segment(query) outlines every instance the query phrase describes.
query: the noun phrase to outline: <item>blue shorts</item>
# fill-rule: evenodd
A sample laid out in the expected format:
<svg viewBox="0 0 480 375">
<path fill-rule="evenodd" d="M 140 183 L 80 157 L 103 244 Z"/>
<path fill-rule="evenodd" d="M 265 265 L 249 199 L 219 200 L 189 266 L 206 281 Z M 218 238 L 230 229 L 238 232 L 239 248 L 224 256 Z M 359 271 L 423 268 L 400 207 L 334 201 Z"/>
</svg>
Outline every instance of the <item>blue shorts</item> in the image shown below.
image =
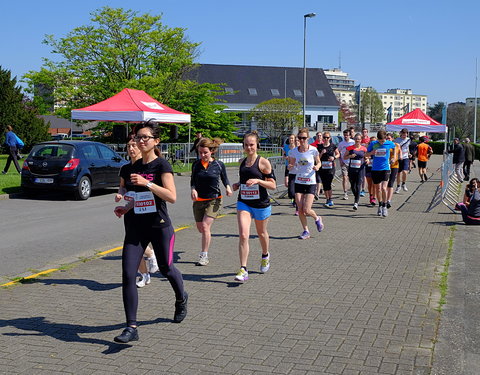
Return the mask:
<svg viewBox="0 0 480 375">
<path fill-rule="evenodd" d="M 240 211 L 246 211 L 250 213 L 252 218 L 256 220 L 262 221 L 270 217 L 271 215 L 271 206 L 270 206 L 263 208 L 253 208 L 249 206 L 243 202 L 239 201 L 237 201 L 237 210 Z"/>
<path fill-rule="evenodd" d="M 398 160 L 399 164 L 399 172 L 404 171 L 408 171 L 409 169 L 409 165 L 410 161 L 407 157 L 407 159 L 400 159 Z"/>
</svg>

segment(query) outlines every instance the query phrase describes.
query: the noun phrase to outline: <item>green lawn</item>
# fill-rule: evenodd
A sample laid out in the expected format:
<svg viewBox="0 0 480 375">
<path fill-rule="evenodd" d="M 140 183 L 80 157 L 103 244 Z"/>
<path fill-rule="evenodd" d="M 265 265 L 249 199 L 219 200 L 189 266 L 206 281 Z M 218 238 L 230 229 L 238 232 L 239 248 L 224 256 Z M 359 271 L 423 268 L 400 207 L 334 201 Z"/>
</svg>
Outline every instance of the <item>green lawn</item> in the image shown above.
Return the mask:
<svg viewBox="0 0 480 375">
<path fill-rule="evenodd" d="M 0 174 L 0 194 L 7 194 L 16 193 L 21 191 L 20 184 L 20 174 L 18 174 L 13 164 L 11 164 L 8 172 L 6 175 Z M 3 171 L 5 166 L 8 155 L 0 155 L 0 170 Z M 20 167 L 23 163 L 23 160 L 19 160 Z"/>
</svg>

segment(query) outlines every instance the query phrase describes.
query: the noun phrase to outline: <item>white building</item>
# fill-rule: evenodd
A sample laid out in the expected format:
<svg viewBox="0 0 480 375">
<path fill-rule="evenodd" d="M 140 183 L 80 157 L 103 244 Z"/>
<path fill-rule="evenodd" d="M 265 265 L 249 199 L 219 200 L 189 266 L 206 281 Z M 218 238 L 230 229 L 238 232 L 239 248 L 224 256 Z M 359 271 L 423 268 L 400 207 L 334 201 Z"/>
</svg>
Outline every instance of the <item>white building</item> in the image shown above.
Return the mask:
<svg viewBox="0 0 480 375">
<path fill-rule="evenodd" d="M 425 95 L 413 94 L 411 89 L 388 89 L 386 93 L 378 93 L 381 100 L 386 113 L 391 105 L 392 111 L 391 110 L 392 115 L 392 121 L 415 109 L 419 108 L 426 113 L 427 109 L 427 96 Z"/>
<path fill-rule="evenodd" d="M 469 107 L 474 107 L 475 105 L 475 98 L 466 98 L 466 106 Z M 477 97 L 476 100 L 477 98 L 477 107 L 480 107 L 480 98 Z"/>
</svg>

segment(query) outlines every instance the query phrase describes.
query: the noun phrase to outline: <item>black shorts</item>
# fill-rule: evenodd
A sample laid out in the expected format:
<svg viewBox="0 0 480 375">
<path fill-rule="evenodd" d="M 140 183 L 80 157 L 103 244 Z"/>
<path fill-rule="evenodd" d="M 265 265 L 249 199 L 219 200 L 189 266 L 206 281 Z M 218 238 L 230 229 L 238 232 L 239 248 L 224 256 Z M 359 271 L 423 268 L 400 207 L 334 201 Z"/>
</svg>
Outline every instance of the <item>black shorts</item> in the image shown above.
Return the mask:
<svg viewBox="0 0 480 375">
<path fill-rule="evenodd" d="M 300 184 L 295 183 L 295 193 L 306 194 L 310 194 L 314 195 L 316 190 L 316 185 Z"/>
<path fill-rule="evenodd" d="M 388 181 L 389 179 L 390 174 L 390 170 L 386 170 L 376 171 L 372 170 L 371 174 L 372 178 L 374 184 L 380 184 L 381 182 Z"/>
<path fill-rule="evenodd" d="M 427 166 L 427 161 L 422 161 L 418 160 L 418 168 L 426 168 Z"/>
<path fill-rule="evenodd" d="M 399 168 L 391 168 L 391 171 L 388 182 L 387 187 L 391 188 L 394 186 L 398 173 Z"/>
</svg>

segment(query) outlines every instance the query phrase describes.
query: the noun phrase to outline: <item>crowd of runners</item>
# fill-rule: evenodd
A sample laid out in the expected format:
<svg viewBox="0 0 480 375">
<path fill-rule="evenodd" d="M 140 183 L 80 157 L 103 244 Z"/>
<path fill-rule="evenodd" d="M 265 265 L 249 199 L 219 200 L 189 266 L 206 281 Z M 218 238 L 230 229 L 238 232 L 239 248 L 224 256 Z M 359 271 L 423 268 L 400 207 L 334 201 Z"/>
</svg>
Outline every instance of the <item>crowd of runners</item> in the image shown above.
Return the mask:
<svg viewBox="0 0 480 375">
<path fill-rule="evenodd" d="M 416 144 L 404 128 L 396 139 L 393 134 L 379 131 L 376 137 L 369 137 L 366 128 L 359 134 L 350 129 L 343 131 L 343 140 L 335 145 L 329 132 L 318 132 L 310 145 L 309 130 L 305 128 L 289 136 L 284 148 L 285 168 L 285 185 L 301 227 L 300 240 L 310 239 L 309 217 L 313 219 L 316 230 L 321 233 L 326 227 L 321 217 L 313 208 L 313 203 L 323 194 L 325 198 L 324 206 L 329 209 L 335 209 L 332 190 L 336 167 L 341 169 L 342 200 L 353 200 L 352 211 L 358 211 L 361 198 L 368 194 L 368 207 L 378 206 L 376 215 L 387 218 L 393 194 L 408 190 L 407 177 L 418 158 L 418 171 L 422 182 L 427 181 L 427 163 L 432 151 L 422 136 Z M 160 271 L 170 282 L 176 298 L 173 322 L 181 323 L 187 315 L 188 294 L 184 291 L 182 274 L 173 264 L 175 234 L 168 214 L 166 202 L 174 203 L 177 199 L 172 167 L 158 153 L 159 135 L 156 124 L 144 123 L 137 127 L 128 142 L 128 153 L 132 162 L 122 167 L 120 174 L 120 188 L 114 201 L 126 200 L 125 205 L 116 207 L 114 211 L 118 217 L 124 217 L 125 235 L 122 258 L 122 287 L 127 326 L 115 341 L 123 343 L 138 340 L 137 324 L 138 288 L 150 283 L 150 272 Z M 270 268 L 270 247 L 268 223 L 271 212 L 271 200 L 268 191 L 276 189 L 277 183 L 270 161 L 259 155 L 260 139 L 256 131 L 244 135 L 243 144 L 245 156 L 240 162 L 238 179 L 231 184 L 224 164 L 214 157 L 222 140 L 200 137 L 196 143 L 197 159 L 193 164 L 190 185 L 194 219 L 201 236 L 198 266 L 208 266 L 212 226 L 222 207 L 222 184 L 228 197 L 238 190 L 237 210 L 239 269 L 234 278 L 236 282 L 246 282 L 249 277 L 248 268 L 250 229 L 253 220 L 261 247 L 260 272 L 265 274 Z M 479 193 L 471 192 L 470 196 L 480 198 Z M 137 281 L 137 271 L 141 275 Z"/>
</svg>

